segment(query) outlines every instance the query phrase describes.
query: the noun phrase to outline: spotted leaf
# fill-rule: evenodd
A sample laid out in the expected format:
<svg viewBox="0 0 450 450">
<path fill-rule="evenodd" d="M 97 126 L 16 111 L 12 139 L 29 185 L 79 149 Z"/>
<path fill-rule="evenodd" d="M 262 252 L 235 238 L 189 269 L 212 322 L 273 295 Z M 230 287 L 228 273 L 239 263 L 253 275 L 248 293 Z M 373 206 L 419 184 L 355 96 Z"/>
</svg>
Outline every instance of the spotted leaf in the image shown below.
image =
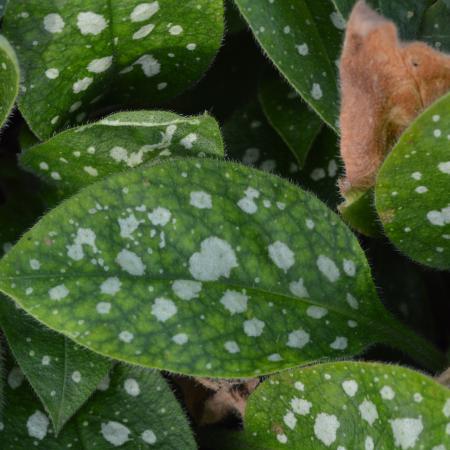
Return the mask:
<svg viewBox="0 0 450 450">
<path fill-rule="evenodd" d="M 296 0 L 291 2 L 258 0 L 235 0 L 241 12 L 251 28 L 256 38 L 275 65 L 289 82 L 323 119 L 333 128 L 337 128 L 339 98 L 337 80 L 337 70 L 336 61 L 339 56 L 342 39 L 342 30 L 345 26 L 342 16 L 336 12 L 331 2 L 325 2 L 313 0 Z"/>
<path fill-rule="evenodd" d="M 219 128 L 215 120 L 211 116 L 183 117 L 169 112 L 155 111 L 141 111 L 114 114 L 98 122 L 63 132 L 25 152 L 21 159 L 21 164 L 58 188 L 63 195 L 71 194 L 83 187 L 111 174 L 135 167 L 147 162 L 172 156 L 223 156 L 223 145 Z"/>
<path fill-rule="evenodd" d="M 228 377 L 239 377 L 271 372 L 326 357 L 338 357 L 360 353 L 367 345 L 382 340 L 409 351 L 424 364 L 441 365 L 440 355 L 388 315 L 378 300 L 366 259 L 356 239 L 340 219 L 313 196 L 277 177 L 235 164 L 211 159 L 179 159 L 114 175 L 86 188 L 48 214 L 11 249 L 0 264 L 0 288 L 40 321 L 93 350 L 117 359 L 186 374 Z"/>
<path fill-rule="evenodd" d="M 95 389 L 97 385 L 107 374 L 111 365 L 109 361 L 76 345 L 67 338 L 44 327 L 15 307 L 13 303 L 2 296 L 0 302 L 0 325 L 7 339 L 12 352 L 24 374 L 41 400 L 49 414 L 57 434 L 67 421 L 89 397 Z"/>
<path fill-rule="evenodd" d="M 9 115 L 14 105 L 19 89 L 19 68 L 16 55 L 14 50 L 6 39 L 2 36 L 0 36 L 0 126 L 3 126 Z"/>
<path fill-rule="evenodd" d="M 309 151 L 322 126 L 320 118 L 311 111 L 292 88 L 280 78 L 264 78 L 261 83 L 259 94 L 259 98 L 264 112 L 268 120 L 282 138 L 293 153 L 301 168 L 304 166 Z"/>
<path fill-rule="evenodd" d="M 31 448 L 39 448 L 47 450 L 60 450 L 65 447 L 80 450 L 120 448 L 129 450 L 142 449 L 179 449 L 194 450 L 196 446 L 186 418 L 169 387 L 160 374 L 154 371 L 135 367 L 117 366 L 110 377 L 105 378 L 99 385 L 97 392 L 80 411 L 64 428 L 57 438 L 51 428 L 49 418 L 27 383 L 22 381 L 6 388 L 6 404 L 3 427 L 1 433 L 3 450 L 23 450 Z"/>
<path fill-rule="evenodd" d="M 450 269 L 450 199 L 448 195 L 450 188 L 450 94 L 447 94 L 428 109 L 409 127 L 384 163 L 379 173 L 376 188 L 376 207 L 389 239 L 403 252 L 415 260 L 435 268 Z"/>
<path fill-rule="evenodd" d="M 450 446 L 450 391 L 430 378 L 408 369 L 397 366 L 370 363 L 340 362 L 319 365 L 285 372 L 270 378 L 251 396 L 247 407 L 245 425 L 248 444 L 247 448 L 263 450 L 273 449 L 316 450 L 331 448 L 336 449 L 402 449 L 424 448 L 435 450 L 442 450 Z"/>
<path fill-rule="evenodd" d="M 4 20 L 4 31 L 17 50 L 24 79 L 23 91 L 19 101 L 19 107 L 34 132 L 42 139 L 50 137 L 53 132 L 74 123 L 84 121 L 87 115 L 112 107 L 147 106 L 174 96 L 196 81 L 209 65 L 220 44 L 223 30 L 223 5 L 221 0 L 193 0 L 181 2 L 177 0 L 163 0 L 144 2 L 136 0 L 82 0 L 76 3 L 62 3 L 58 0 L 17 0 L 9 4 Z"/>
<path fill-rule="evenodd" d="M 429 8 L 423 16 L 420 34 L 420 39 L 426 41 L 437 49 L 448 52 L 450 49 L 450 31 L 448 25 L 450 18 L 450 2 L 447 0 L 436 0 Z"/>
</svg>

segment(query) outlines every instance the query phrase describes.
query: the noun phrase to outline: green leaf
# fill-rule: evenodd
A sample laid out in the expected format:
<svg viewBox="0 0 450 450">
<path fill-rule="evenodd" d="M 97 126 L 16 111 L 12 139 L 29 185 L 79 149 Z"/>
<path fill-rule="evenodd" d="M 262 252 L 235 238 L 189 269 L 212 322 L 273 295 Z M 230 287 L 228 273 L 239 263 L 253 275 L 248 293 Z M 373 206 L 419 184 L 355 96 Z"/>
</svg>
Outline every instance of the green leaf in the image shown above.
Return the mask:
<svg viewBox="0 0 450 450">
<path fill-rule="evenodd" d="M 345 201 L 339 205 L 339 211 L 344 220 L 354 229 L 366 236 L 373 237 L 380 237 L 384 234 L 374 207 L 374 192 L 372 188 L 368 190 L 354 190 L 345 194 Z"/>
<path fill-rule="evenodd" d="M 299 171 L 298 163 L 293 154 L 267 121 L 258 101 L 254 99 L 235 111 L 232 115 L 225 123 L 222 130 L 227 151 L 227 157 L 231 159 L 239 161 L 243 164 L 250 167 L 254 167 L 267 172 L 272 172 L 285 177 L 290 178 L 294 177 Z"/>
<path fill-rule="evenodd" d="M 277 77 L 264 77 L 260 83 L 259 97 L 263 110 L 268 120 L 282 138 L 293 153 L 297 160 L 300 167 L 303 167 L 309 151 L 322 126 L 320 118 L 312 112 L 293 89 L 281 79 Z"/>
<path fill-rule="evenodd" d="M 394 1 L 388 0 L 368 0 L 367 2 L 380 13 L 384 16 L 392 20 L 396 23 L 401 37 L 406 40 L 415 39 L 420 37 L 420 29 L 425 11 L 433 0 L 398 0 Z M 332 0 L 338 10 L 344 17 L 348 18 L 353 7 L 359 0 Z"/>
<path fill-rule="evenodd" d="M 271 449 L 316 450 L 331 448 L 336 449 L 425 449 L 442 450 L 450 445 L 449 425 L 450 411 L 450 391 L 426 376 L 403 367 L 371 363 L 341 362 L 319 365 L 285 372 L 270 378 L 251 395 L 246 412 L 246 433 L 250 443 L 254 443 L 261 450 Z"/>
<path fill-rule="evenodd" d="M 19 67 L 14 50 L 6 39 L 0 35 L 0 127 L 3 126 L 9 115 L 14 105 L 19 89 L 19 78 L 20 80 Z"/>
<path fill-rule="evenodd" d="M 450 189 L 450 93 L 436 102 L 415 120 L 403 135 L 384 163 L 379 173 L 376 186 L 376 207 L 388 237 L 400 250 L 413 259 L 426 265 L 442 269 L 450 269 L 450 202 L 448 196 Z"/>
<path fill-rule="evenodd" d="M 114 114 L 96 123 L 68 130 L 55 136 L 46 142 L 36 146 L 26 152 L 21 158 L 21 163 L 46 181 L 56 186 L 65 195 L 69 195 L 88 185 L 114 173 L 124 171 L 147 162 L 172 156 L 223 156 L 223 145 L 219 128 L 217 122 L 210 116 L 183 117 L 173 113 L 158 111 L 140 111 Z"/>
<path fill-rule="evenodd" d="M 345 26 L 341 16 L 334 9 L 332 3 L 328 1 L 304 0 L 268 2 L 264 0 L 235 0 L 242 14 L 249 24 L 258 41 L 273 62 L 287 80 L 312 107 L 333 129 L 337 129 L 337 123 L 339 107 L 339 97 L 337 79 L 337 68 L 336 61 L 339 57 L 342 40 L 342 30 Z"/>
<path fill-rule="evenodd" d="M 342 173 L 342 169 L 340 163 L 340 158 L 339 143 L 336 134 L 326 127 L 319 135 L 310 151 L 304 168 L 298 175 L 299 182 L 305 189 L 310 190 L 315 194 L 331 208 L 335 209 L 338 204 L 342 201 L 338 187 L 338 180 Z"/>
<path fill-rule="evenodd" d="M 192 433 L 181 409 L 169 387 L 160 374 L 154 371 L 135 367 L 117 366 L 114 370 L 111 377 L 104 380 L 99 387 L 100 390 L 64 428 L 57 438 L 49 425 L 49 419 L 27 383 L 22 383 L 14 389 L 8 386 L 6 392 L 6 404 L 3 427 L 1 433 L 2 450 L 25 450 L 36 447 L 48 450 L 60 450 L 67 447 L 82 450 L 119 448 L 128 450 L 143 449 L 181 449 L 192 450 L 196 448 Z"/>
<path fill-rule="evenodd" d="M 450 0 L 437 0 L 429 8 L 423 16 L 420 34 L 420 38 L 436 48 L 436 49 L 449 52 L 450 48 L 450 31 L 448 25 L 450 21 Z"/>
<path fill-rule="evenodd" d="M 426 365 L 441 366 L 441 356 L 389 316 L 378 300 L 366 259 L 356 239 L 339 218 L 314 197 L 278 177 L 219 160 L 180 159 L 115 175 L 85 189 L 45 216 L 0 262 L 0 288 L 40 321 L 96 352 L 137 364 L 189 374 L 225 377 L 239 377 L 271 372 L 326 357 L 340 357 L 359 353 L 369 344 L 382 339 L 409 351 Z"/>
<path fill-rule="evenodd" d="M 111 366 L 110 361 L 72 343 L 69 339 L 46 328 L 25 314 L 12 303 L 4 297 L 0 297 L 0 325 L 8 341 L 10 348 L 23 372 L 44 405 L 50 416 L 56 432 L 60 431 L 64 425 L 94 391 L 97 385 L 107 374 Z"/>
<path fill-rule="evenodd" d="M 223 32 L 223 2 L 219 0 L 192 0 L 181 3 L 177 0 L 164 0 L 145 2 L 134 0 L 81 0 L 76 3 L 62 3 L 58 0 L 15 0 L 9 4 L 4 20 L 4 32 L 17 50 L 24 78 L 24 91 L 19 100 L 19 106 L 33 132 L 42 139 L 50 137 L 54 131 L 74 123 L 84 121 L 88 114 L 111 107 L 148 106 L 175 96 L 197 80 L 207 68 L 220 45 Z"/>
</svg>

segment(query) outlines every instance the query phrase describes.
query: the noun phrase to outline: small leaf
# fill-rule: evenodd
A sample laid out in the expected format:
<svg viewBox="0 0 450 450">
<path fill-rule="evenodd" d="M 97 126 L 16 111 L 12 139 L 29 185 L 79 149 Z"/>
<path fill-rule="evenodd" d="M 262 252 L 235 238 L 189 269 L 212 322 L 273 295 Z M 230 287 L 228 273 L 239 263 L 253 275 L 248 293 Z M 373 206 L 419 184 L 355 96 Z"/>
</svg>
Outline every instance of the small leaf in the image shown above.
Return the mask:
<svg viewBox="0 0 450 450">
<path fill-rule="evenodd" d="M 269 2 L 261 0 L 235 0 L 261 46 L 287 80 L 314 109 L 333 129 L 337 129 L 337 122 L 339 107 L 339 98 L 337 80 L 337 70 L 336 61 L 339 56 L 342 39 L 342 34 L 341 30 L 345 27 L 345 23 L 329 1 L 304 0 Z"/>
<path fill-rule="evenodd" d="M 11 302 L 3 296 L 0 299 L 0 325 L 7 339 L 12 352 L 20 367 L 51 417 L 56 433 L 60 431 L 64 425 L 94 391 L 97 385 L 107 374 L 111 366 L 110 361 L 76 345 L 67 338 L 44 327 L 33 319 L 26 315 Z"/>
<path fill-rule="evenodd" d="M 271 124 L 280 135 L 291 150 L 299 163 L 300 167 L 303 167 L 309 151 L 322 126 L 322 123 L 319 117 L 313 113 L 290 86 L 278 77 L 267 78 L 266 76 L 261 82 L 259 93 L 259 98 L 264 112 Z"/>
<path fill-rule="evenodd" d="M 243 164 L 250 167 L 254 167 L 264 171 L 278 174 L 287 178 L 293 178 L 299 171 L 298 163 L 293 154 L 267 121 L 258 101 L 254 99 L 242 107 L 236 110 L 232 115 L 225 123 L 222 130 L 227 151 L 227 157 L 231 159 L 239 161 Z"/>
<path fill-rule="evenodd" d="M 19 89 L 19 68 L 16 56 L 14 50 L 6 39 L 0 35 L 0 127 L 3 126 L 9 115 L 14 105 Z"/>
<path fill-rule="evenodd" d="M 450 94 L 447 94 L 428 109 L 409 127 L 384 163 L 379 173 L 376 188 L 376 207 L 388 237 L 400 250 L 413 259 L 426 265 L 442 269 L 450 269 L 450 201 L 448 194 L 450 187 Z"/>
<path fill-rule="evenodd" d="M 426 376 L 403 367 L 371 363 L 340 362 L 319 365 L 285 372 L 270 378 L 250 397 L 246 413 L 246 434 L 250 443 L 262 450 L 270 449 L 315 450 L 331 448 L 336 449 L 425 449 L 443 449 L 450 445 L 448 426 L 450 414 L 450 391 Z"/>
<path fill-rule="evenodd" d="M 100 390 L 65 427 L 57 438 L 49 425 L 49 419 L 27 383 L 23 381 L 20 385 L 6 386 L 6 406 L 2 431 L 2 450 L 25 450 L 36 447 L 48 450 L 60 450 L 67 447 L 82 450 L 119 448 L 128 450 L 143 449 L 179 449 L 194 450 L 196 446 L 186 419 L 179 405 L 162 376 L 154 371 L 135 367 L 117 366 L 110 377 L 106 378 L 99 386 Z"/>
<path fill-rule="evenodd" d="M 207 68 L 220 45 L 223 31 L 223 2 L 219 0 L 198 0 L 194 3 L 163 0 L 141 3 L 135 0 L 82 0 L 76 3 L 62 3 L 58 0 L 17 0 L 9 3 L 4 22 L 4 30 L 18 52 L 18 56 L 24 75 L 24 91 L 19 100 L 19 106 L 33 132 L 42 139 L 50 137 L 54 131 L 74 123 L 84 121 L 88 114 L 110 107 L 148 106 L 175 96 L 197 80 Z"/>
<path fill-rule="evenodd" d="M 223 156 L 223 145 L 219 128 L 215 120 L 207 115 L 195 117 L 183 117 L 169 112 L 155 111 L 141 111 L 114 114 L 98 122 L 66 131 L 55 136 L 46 142 L 30 149 L 21 158 L 21 164 L 55 186 L 67 196 L 88 185 L 114 173 L 123 171 L 153 160 L 162 159 L 171 156 Z"/>
<path fill-rule="evenodd" d="M 0 262 L 0 288 L 40 321 L 96 352 L 133 363 L 187 374 L 223 377 L 239 377 L 271 372 L 326 357 L 338 357 L 360 353 L 368 344 L 381 340 L 399 346 L 430 366 L 441 366 L 441 356 L 390 317 L 378 300 L 366 259 L 355 237 L 339 219 L 317 199 L 278 177 L 219 160 L 180 159 L 115 175 L 86 188 L 44 217 Z"/>
<path fill-rule="evenodd" d="M 315 141 L 308 155 L 308 158 L 304 167 L 297 177 L 301 186 L 308 190 L 310 190 L 331 208 L 335 209 L 342 199 L 338 189 L 338 180 L 342 173 L 342 169 L 340 165 L 339 144 L 336 134 L 327 128 L 324 128 Z"/>
</svg>

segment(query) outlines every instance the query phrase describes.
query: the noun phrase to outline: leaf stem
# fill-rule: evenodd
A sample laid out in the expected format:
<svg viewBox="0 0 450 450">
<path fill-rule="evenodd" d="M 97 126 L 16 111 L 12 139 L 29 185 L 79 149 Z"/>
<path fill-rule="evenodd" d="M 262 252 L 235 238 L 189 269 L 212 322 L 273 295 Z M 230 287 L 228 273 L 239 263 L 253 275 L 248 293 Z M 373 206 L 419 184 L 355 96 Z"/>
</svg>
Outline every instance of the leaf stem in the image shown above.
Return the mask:
<svg viewBox="0 0 450 450">
<path fill-rule="evenodd" d="M 407 354 L 424 368 L 432 372 L 437 372 L 446 367 L 447 359 L 444 353 L 439 350 L 429 341 L 416 333 L 402 323 L 389 312 L 385 310 L 385 317 L 383 317 L 383 322 L 379 328 L 381 332 L 380 337 L 380 342 L 400 350 Z"/>
</svg>

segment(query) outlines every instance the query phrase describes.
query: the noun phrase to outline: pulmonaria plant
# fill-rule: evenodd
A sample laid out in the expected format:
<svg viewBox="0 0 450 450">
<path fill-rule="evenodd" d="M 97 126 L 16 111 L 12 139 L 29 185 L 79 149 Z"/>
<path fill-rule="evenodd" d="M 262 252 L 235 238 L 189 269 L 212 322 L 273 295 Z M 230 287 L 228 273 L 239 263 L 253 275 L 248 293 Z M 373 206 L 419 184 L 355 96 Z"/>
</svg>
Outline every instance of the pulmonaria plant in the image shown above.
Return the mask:
<svg viewBox="0 0 450 450">
<path fill-rule="evenodd" d="M 0 147 L 0 366 L 0 440 L 2 449 L 227 449 L 450 449 L 450 390 L 433 377 L 447 369 L 450 248 L 450 77 L 450 7 L 445 1 L 366 2 L 349 0 L 257 0 L 123 1 L 10 0 L 4 12 L 0 42 L 0 119 L 3 125 Z"/>
</svg>

